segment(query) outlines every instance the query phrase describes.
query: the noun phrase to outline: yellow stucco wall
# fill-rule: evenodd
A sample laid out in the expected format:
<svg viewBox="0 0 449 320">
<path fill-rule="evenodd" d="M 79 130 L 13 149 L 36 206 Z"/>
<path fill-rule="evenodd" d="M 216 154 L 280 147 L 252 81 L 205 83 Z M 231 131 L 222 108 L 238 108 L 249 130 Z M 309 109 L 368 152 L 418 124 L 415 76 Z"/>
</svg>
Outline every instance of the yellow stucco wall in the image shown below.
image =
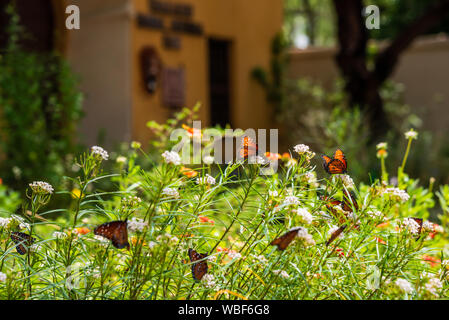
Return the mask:
<svg viewBox="0 0 449 320">
<path fill-rule="evenodd" d="M 251 70 L 257 66 L 269 67 L 271 41 L 277 32 L 281 31 L 282 21 L 282 0 L 184 0 L 173 2 L 192 4 L 194 11 L 191 21 L 201 24 L 204 29 L 204 35 L 198 36 L 178 33 L 181 39 L 181 49 L 176 51 L 164 49 L 162 45 L 163 32 L 139 27 L 134 21 L 132 29 L 132 134 L 133 138 L 142 142 L 146 142 L 151 134 L 145 123 L 150 120 L 163 121 L 173 112 L 161 105 L 161 93 L 159 89 L 154 95 L 148 94 L 143 87 L 140 62 L 140 53 L 142 48 L 147 45 L 155 46 L 164 65 L 171 67 L 184 66 L 186 74 L 186 107 L 192 107 L 198 100 L 203 105 L 200 117 L 205 125 L 209 125 L 208 60 L 208 46 L 207 42 L 209 37 L 226 39 L 231 41 L 231 120 L 235 128 L 273 128 L 271 107 L 266 103 L 264 91 L 250 77 Z M 133 0 L 135 13 L 150 14 L 148 0 Z M 165 26 L 171 22 L 173 16 L 153 14 L 164 19 Z"/>
</svg>

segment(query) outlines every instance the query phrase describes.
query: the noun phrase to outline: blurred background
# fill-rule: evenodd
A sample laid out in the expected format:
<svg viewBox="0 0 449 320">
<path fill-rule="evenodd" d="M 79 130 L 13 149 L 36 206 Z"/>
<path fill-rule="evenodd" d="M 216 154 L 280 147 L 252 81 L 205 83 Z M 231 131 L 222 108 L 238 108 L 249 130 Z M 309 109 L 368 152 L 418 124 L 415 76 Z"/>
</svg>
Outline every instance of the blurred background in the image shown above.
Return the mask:
<svg viewBox="0 0 449 320">
<path fill-rule="evenodd" d="M 187 0 L 0 0 L 0 177 L 3 183 L 0 189 L 0 206 L 13 206 L 16 196 L 4 185 L 21 192 L 31 180 L 45 180 L 56 186 L 63 184 L 61 177 L 77 170 L 73 166 L 74 155 L 93 145 L 100 145 L 110 149 L 112 160 L 125 153 L 130 141 L 138 141 L 151 152 L 150 140 L 155 138 L 158 124 L 182 122 L 197 118 L 206 126 L 222 128 L 276 128 L 280 130 L 280 153 L 299 143 L 309 144 L 315 152 L 332 153 L 337 146 L 343 148 L 350 162 L 350 173 L 356 181 L 369 182 L 380 176 L 379 161 L 376 157 L 376 143 L 388 142 L 387 170 L 397 169 L 407 144 L 403 133 L 412 127 L 420 133 L 412 149 L 406 171 L 426 184 L 432 176 L 439 183 L 449 183 L 449 107 L 449 0 Z M 77 5 L 80 10 L 80 29 L 67 30 L 68 5 Z M 376 16 L 364 9 L 373 4 L 379 9 L 379 28 L 373 28 Z M 202 108 L 193 110 L 198 101 Z"/>
</svg>

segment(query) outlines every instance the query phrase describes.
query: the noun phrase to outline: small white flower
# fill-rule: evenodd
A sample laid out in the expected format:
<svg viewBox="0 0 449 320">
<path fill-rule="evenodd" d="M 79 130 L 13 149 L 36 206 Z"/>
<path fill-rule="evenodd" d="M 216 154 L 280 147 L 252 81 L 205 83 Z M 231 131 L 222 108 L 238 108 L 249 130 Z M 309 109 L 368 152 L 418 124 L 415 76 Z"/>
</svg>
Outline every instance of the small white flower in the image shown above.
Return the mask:
<svg viewBox="0 0 449 320">
<path fill-rule="evenodd" d="M 408 201 L 410 197 L 407 193 L 407 192 L 398 188 L 388 188 L 384 190 L 382 194 L 385 195 L 390 196 L 390 197 L 395 199 L 398 201 L 404 202 Z"/>
<path fill-rule="evenodd" d="M 125 164 L 127 162 L 127 158 L 123 156 L 119 156 L 118 158 L 117 156 L 116 162 L 121 164 Z"/>
<path fill-rule="evenodd" d="M 427 291 L 433 295 L 436 296 L 438 296 L 438 292 L 441 288 L 442 290 L 443 285 L 440 279 L 434 276 L 429 279 L 429 280 L 425 285 L 424 287 L 426 291 Z"/>
<path fill-rule="evenodd" d="M 168 197 L 178 199 L 180 196 L 178 191 L 174 188 L 165 188 L 162 190 L 162 194 L 168 196 Z"/>
<path fill-rule="evenodd" d="M 345 174 L 344 175 L 340 175 L 341 181 L 342 179 L 343 184 L 347 189 L 351 189 L 355 187 L 353 180 L 349 175 Z"/>
<path fill-rule="evenodd" d="M 413 288 L 409 281 L 408 281 L 404 279 L 400 278 L 395 281 L 395 285 L 402 291 L 406 293 L 410 293 L 413 292 Z"/>
<path fill-rule="evenodd" d="M 309 152 L 309 146 L 303 144 L 299 144 L 295 146 L 294 145 L 293 149 L 296 153 L 300 154 L 304 154 L 308 152 Z"/>
<path fill-rule="evenodd" d="M 63 239 L 67 238 L 68 235 L 64 232 L 60 232 L 56 231 L 53 233 L 53 237 L 55 237 L 57 239 Z"/>
<path fill-rule="evenodd" d="M 201 178 L 197 178 L 196 183 L 200 185 L 206 184 L 207 185 L 215 185 L 216 183 L 216 182 L 215 178 L 214 178 L 208 174 L 205 175 L 205 176 Z"/>
<path fill-rule="evenodd" d="M 376 211 L 367 211 L 367 215 L 371 217 L 371 218 L 376 220 L 379 219 L 383 218 L 383 213 L 380 211 L 374 210 Z"/>
<path fill-rule="evenodd" d="M 273 273 L 282 277 L 283 278 L 287 279 L 290 278 L 289 274 L 284 270 L 273 270 Z"/>
<path fill-rule="evenodd" d="M 432 223 L 429 221 L 424 221 L 422 227 L 424 231 L 430 232 L 434 232 L 434 227 L 433 223 Z"/>
<path fill-rule="evenodd" d="M 162 154 L 162 158 L 163 156 L 165 162 L 169 164 L 171 163 L 175 165 L 180 165 L 181 163 L 181 159 L 178 153 L 173 151 L 166 151 Z"/>
<path fill-rule="evenodd" d="M 303 208 L 298 208 L 296 211 L 297 215 L 299 216 L 302 223 L 307 224 L 311 224 L 313 220 L 313 217 L 307 209 Z"/>
<path fill-rule="evenodd" d="M 29 184 L 30 187 L 34 193 L 45 194 L 52 194 L 54 190 L 52 186 L 49 183 L 41 181 L 36 181 L 34 182 Z"/>
<path fill-rule="evenodd" d="M 8 227 L 10 220 L 8 218 L 4 218 L 0 217 L 0 227 L 4 228 L 8 228 Z"/>
<path fill-rule="evenodd" d="M 416 131 L 413 130 L 415 129 L 410 129 L 409 131 L 405 132 L 405 137 L 408 141 L 408 139 L 412 139 L 416 140 L 418 137 L 418 132 Z"/>
<path fill-rule="evenodd" d="M 215 279 L 215 277 L 211 274 L 208 273 L 203 276 L 202 280 L 201 280 L 205 287 L 210 289 L 214 289 L 217 285 Z"/>
<path fill-rule="evenodd" d="M 264 265 L 268 263 L 268 260 L 264 257 L 266 256 L 260 255 L 256 256 L 254 256 L 257 261 L 258 259 L 258 262 L 264 264 Z"/>
<path fill-rule="evenodd" d="M 238 252 L 231 250 L 227 252 L 227 255 L 232 259 L 238 259 L 242 258 L 242 255 Z"/>
<path fill-rule="evenodd" d="M 109 156 L 108 152 L 101 147 L 97 146 L 93 146 L 91 149 L 91 151 L 92 155 L 96 157 L 97 159 L 104 160 L 108 160 Z"/>
<path fill-rule="evenodd" d="M 378 144 L 377 143 L 376 149 L 377 147 L 377 150 L 383 149 L 387 149 L 388 147 L 388 146 L 387 142 L 382 142 Z"/>
<path fill-rule="evenodd" d="M 404 229 L 408 230 L 411 234 L 416 235 L 418 234 L 421 228 L 419 224 L 412 218 L 407 218 L 403 219 L 401 224 L 403 229 Z"/>
<path fill-rule="evenodd" d="M 301 241 L 303 241 L 306 246 L 312 246 L 316 244 L 312 236 L 312 235 L 309 234 L 306 228 L 299 227 L 297 234 L 297 238 Z"/>
<path fill-rule="evenodd" d="M 311 172 L 308 172 L 304 175 L 305 177 L 306 182 L 310 185 L 314 185 L 317 181 L 316 174 L 314 172 L 310 171 Z"/>
<path fill-rule="evenodd" d="M 133 217 L 132 219 L 128 221 L 127 226 L 129 231 L 134 232 L 143 232 L 144 228 L 148 226 L 148 222 L 144 222 L 144 220 Z"/>
<path fill-rule="evenodd" d="M 212 156 L 204 156 L 203 158 L 203 162 L 208 165 L 209 165 L 213 164 L 214 160 L 214 157 Z"/>
<path fill-rule="evenodd" d="M 254 156 L 249 158 L 248 161 L 249 164 L 253 164 L 264 165 L 268 163 L 267 159 L 264 158 L 258 155 L 259 156 Z"/>
<path fill-rule="evenodd" d="M 103 246 L 107 246 L 109 245 L 109 241 L 108 239 L 104 237 L 99 235 L 95 235 L 94 238 L 98 243 L 99 244 Z"/>
<path fill-rule="evenodd" d="M 300 203 L 298 197 L 294 196 L 287 196 L 285 199 L 283 204 L 286 206 L 293 205 L 299 205 Z"/>
<path fill-rule="evenodd" d="M 0 282 L 5 282 L 7 278 L 6 274 L 1 272 L 0 273 Z"/>
<path fill-rule="evenodd" d="M 279 194 L 277 190 L 269 190 L 268 193 L 270 197 L 277 197 Z"/>
</svg>

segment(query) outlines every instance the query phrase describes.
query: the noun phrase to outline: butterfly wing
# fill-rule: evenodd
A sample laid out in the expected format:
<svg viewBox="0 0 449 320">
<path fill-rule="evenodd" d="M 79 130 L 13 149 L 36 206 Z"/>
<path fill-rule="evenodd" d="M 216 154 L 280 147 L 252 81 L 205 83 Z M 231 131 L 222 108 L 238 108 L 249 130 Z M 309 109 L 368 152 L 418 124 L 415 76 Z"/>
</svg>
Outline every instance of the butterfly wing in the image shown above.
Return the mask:
<svg viewBox="0 0 449 320">
<path fill-rule="evenodd" d="M 208 270 L 208 266 L 206 260 L 201 261 L 197 261 L 207 258 L 207 254 L 201 254 L 197 252 L 193 249 L 189 249 L 188 253 L 189 255 L 190 260 L 192 263 L 192 268 L 191 266 L 193 279 L 196 281 L 200 281 L 207 272 Z"/>
<path fill-rule="evenodd" d="M 420 238 L 423 225 L 423 220 L 422 218 L 418 218 L 412 217 L 413 220 L 420 226 L 418 232 L 417 239 L 415 240 L 419 240 L 419 238 Z"/>
<path fill-rule="evenodd" d="M 23 255 L 27 253 L 27 248 L 31 246 L 35 240 L 35 239 L 31 237 L 27 234 L 20 232 L 12 232 L 11 234 L 11 238 L 16 245 L 16 249 L 19 254 Z"/>
<path fill-rule="evenodd" d="M 127 221 L 112 221 L 114 222 L 109 222 L 101 225 L 94 229 L 94 234 L 102 236 L 112 241 L 113 246 L 119 249 L 129 248 L 128 238 L 127 225 Z"/>
<path fill-rule="evenodd" d="M 281 236 L 282 237 L 277 238 L 270 243 L 270 245 L 276 245 L 278 249 L 278 250 L 282 251 L 285 250 L 294 239 L 297 235 L 299 228 L 295 228 L 290 230 Z"/>
<path fill-rule="evenodd" d="M 324 160 L 323 166 L 326 172 L 330 174 L 343 174 L 347 172 L 347 162 L 344 154 L 341 149 L 337 149 L 334 155 L 334 158 L 331 158 L 325 155 L 322 155 L 322 159 Z"/>
<path fill-rule="evenodd" d="M 347 226 L 345 225 L 343 225 L 332 233 L 329 239 L 326 243 L 326 247 L 327 246 L 331 243 L 345 230 Z"/>
<path fill-rule="evenodd" d="M 258 146 L 250 137 L 246 136 L 242 138 L 242 146 L 240 150 L 240 155 L 243 159 L 247 159 L 248 157 L 257 155 L 258 150 Z"/>
<path fill-rule="evenodd" d="M 353 207 L 357 212 L 359 208 L 356 198 L 355 193 L 351 191 L 348 195 L 348 193 L 345 189 L 343 192 L 344 193 L 344 197 L 343 208 L 344 210 L 349 212 L 353 212 Z"/>
</svg>

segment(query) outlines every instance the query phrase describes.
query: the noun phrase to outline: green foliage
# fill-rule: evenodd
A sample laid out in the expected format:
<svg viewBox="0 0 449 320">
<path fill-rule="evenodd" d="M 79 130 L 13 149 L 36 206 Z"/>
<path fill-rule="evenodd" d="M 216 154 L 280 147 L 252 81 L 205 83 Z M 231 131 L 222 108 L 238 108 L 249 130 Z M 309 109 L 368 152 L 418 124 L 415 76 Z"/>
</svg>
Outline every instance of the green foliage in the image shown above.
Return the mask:
<svg viewBox="0 0 449 320">
<path fill-rule="evenodd" d="M 8 6 L 8 13 L 13 16 L 9 30 L 9 43 L 4 53 L 0 54 L 0 92 L 1 132 L 2 138 L 0 142 L 3 157 L 1 161 L 2 178 L 10 185 L 20 190 L 30 181 L 45 178 L 54 184 L 60 183 L 59 178 L 65 170 L 65 156 L 76 151 L 76 127 L 81 115 L 81 106 L 82 96 L 76 88 L 78 83 L 65 60 L 56 54 L 50 53 L 43 54 L 28 52 L 21 49 L 18 43 L 22 33 L 18 18 L 12 6 Z"/>
<path fill-rule="evenodd" d="M 431 184 L 428 189 L 400 170 L 396 187 L 376 180 L 369 184 L 354 183 L 349 176 L 336 175 L 330 176 L 310 162 L 316 154 L 310 151 L 293 155 L 289 161 L 280 163 L 279 171 L 272 175 L 260 175 L 261 166 L 244 163 L 232 163 L 222 168 L 203 163 L 196 171 L 196 176 L 186 176 L 179 165 L 158 159 L 148 171 L 135 164 L 148 156 L 135 145 L 123 159 L 114 163 L 110 172 L 104 172 L 104 165 L 108 157 L 104 150 L 93 150 L 76 159 L 75 165 L 80 168 L 78 177 L 69 179 L 76 189 L 58 189 L 54 192 L 45 184 L 34 186 L 27 190 L 28 203 L 21 216 L 10 214 L 9 219 L 0 219 L 0 299 L 118 299 L 336 299 L 437 299 L 446 297 L 449 289 L 447 270 L 448 241 L 447 218 L 442 218 L 443 226 L 432 225 L 427 219 L 435 203 Z M 95 237 L 91 230 L 104 222 L 127 219 L 129 250 L 115 248 L 108 239 Z M 193 279 L 188 252 L 190 248 L 207 255 L 208 271 L 199 282 Z M 10 238 L 11 232 L 21 230 L 37 239 L 24 255 L 18 254 Z M 302 227 L 285 251 L 278 250 L 271 242 L 295 227 Z M 438 193 L 444 214 L 448 214 L 449 188 L 443 185 Z M 71 202 L 57 210 L 45 210 L 52 202 L 67 195 L 71 196 Z M 350 209 L 330 203 L 326 196 L 350 202 Z M 326 244 L 336 229 L 346 225 L 342 234 L 330 244 Z M 102 181 L 111 181 L 115 189 L 107 192 L 101 188 Z M 424 219 L 421 231 L 414 226 L 410 217 Z M 350 172 L 357 158 L 348 157 Z M 345 190 L 352 190 L 351 200 L 347 200 Z"/>
</svg>

